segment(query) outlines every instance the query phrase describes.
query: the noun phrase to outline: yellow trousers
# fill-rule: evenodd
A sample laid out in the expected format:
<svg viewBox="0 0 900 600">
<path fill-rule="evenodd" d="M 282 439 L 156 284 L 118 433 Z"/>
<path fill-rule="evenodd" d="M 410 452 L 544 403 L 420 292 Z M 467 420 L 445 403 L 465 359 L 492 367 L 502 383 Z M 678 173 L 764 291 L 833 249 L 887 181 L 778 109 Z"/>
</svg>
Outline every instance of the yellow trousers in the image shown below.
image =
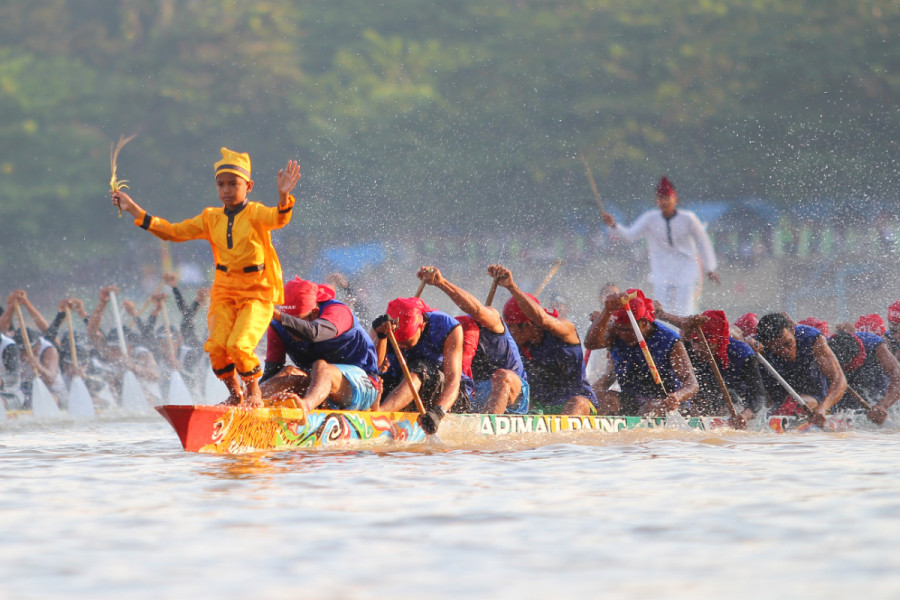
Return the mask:
<svg viewBox="0 0 900 600">
<path fill-rule="evenodd" d="M 212 369 L 219 378 L 224 379 L 231 377 L 235 369 L 245 382 L 261 377 L 262 373 L 259 360 L 254 351 L 268 328 L 272 318 L 274 306 L 272 302 L 224 293 L 214 294 L 209 307 L 207 318 L 209 335 L 204 348 L 209 355 Z"/>
</svg>

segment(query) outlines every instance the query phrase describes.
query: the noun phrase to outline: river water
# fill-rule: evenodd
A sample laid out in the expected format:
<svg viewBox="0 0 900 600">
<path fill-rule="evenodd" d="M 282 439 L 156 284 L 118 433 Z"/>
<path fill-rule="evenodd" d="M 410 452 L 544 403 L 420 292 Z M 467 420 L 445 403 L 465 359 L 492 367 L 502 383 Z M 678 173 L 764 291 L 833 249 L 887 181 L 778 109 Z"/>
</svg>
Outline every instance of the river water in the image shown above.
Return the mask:
<svg viewBox="0 0 900 600">
<path fill-rule="evenodd" d="M 648 431 L 585 435 L 542 446 L 473 441 L 462 450 L 431 444 L 412 450 L 391 452 L 299 452 L 228 456 L 184 453 L 169 426 L 159 417 L 58 425 L 14 421 L 0 426 L 0 599 L 316 598 L 714 598 L 898 598 L 900 588 L 900 430 L 836 433 L 816 432 L 779 434 Z"/>
</svg>

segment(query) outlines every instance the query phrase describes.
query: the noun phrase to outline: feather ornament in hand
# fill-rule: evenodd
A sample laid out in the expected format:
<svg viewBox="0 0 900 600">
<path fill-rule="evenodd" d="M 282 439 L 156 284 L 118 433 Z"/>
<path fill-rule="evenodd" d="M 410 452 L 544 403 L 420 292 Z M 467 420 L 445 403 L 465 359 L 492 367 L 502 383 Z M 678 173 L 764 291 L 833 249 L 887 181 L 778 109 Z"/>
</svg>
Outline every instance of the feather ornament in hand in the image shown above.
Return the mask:
<svg viewBox="0 0 900 600">
<path fill-rule="evenodd" d="M 136 137 L 136 133 L 127 137 L 123 135 L 119 139 L 115 144 L 111 144 L 110 164 L 111 168 L 111 176 L 110 183 L 111 191 L 116 191 L 128 187 L 127 180 L 119 180 L 117 177 L 117 161 L 119 153 L 126 144 Z M 122 217 L 122 210 L 119 206 L 119 217 Z"/>
</svg>

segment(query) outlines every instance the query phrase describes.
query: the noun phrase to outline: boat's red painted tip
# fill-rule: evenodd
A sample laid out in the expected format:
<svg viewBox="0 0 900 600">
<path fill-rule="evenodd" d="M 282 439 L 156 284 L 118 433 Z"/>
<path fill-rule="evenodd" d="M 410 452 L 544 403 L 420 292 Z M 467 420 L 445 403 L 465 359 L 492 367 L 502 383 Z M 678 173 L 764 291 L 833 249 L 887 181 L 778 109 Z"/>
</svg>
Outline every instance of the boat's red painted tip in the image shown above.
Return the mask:
<svg viewBox="0 0 900 600">
<path fill-rule="evenodd" d="M 213 442 L 210 435 L 213 430 L 213 424 L 229 407 L 218 405 L 213 406 L 197 405 L 164 405 L 155 407 L 158 412 L 168 421 L 175 431 L 186 451 L 197 452 L 203 447 Z"/>
</svg>

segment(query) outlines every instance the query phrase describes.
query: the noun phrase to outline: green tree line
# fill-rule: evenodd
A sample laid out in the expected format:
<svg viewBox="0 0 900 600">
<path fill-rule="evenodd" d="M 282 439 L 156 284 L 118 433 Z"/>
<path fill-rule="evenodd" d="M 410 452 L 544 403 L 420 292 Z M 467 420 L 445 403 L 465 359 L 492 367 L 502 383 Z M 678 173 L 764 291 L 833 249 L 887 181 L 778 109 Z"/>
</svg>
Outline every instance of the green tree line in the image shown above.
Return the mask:
<svg viewBox="0 0 900 600">
<path fill-rule="evenodd" d="M 274 174 L 290 158 L 298 157 L 304 167 L 296 222 L 307 247 L 388 236 L 483 232 L 499 227 L 535 232 L 579 221 L 597 223 L 597 207 L 578 155 L 589 161 L 605 204 L 628 218 L 649 205 L 657 178 L 665 172 L 675 181 L 682 199 L 729 199 L 753 195 L 784 206 L 828 197 L 861 204 L 895 200 L 900 129 L 900 8 L 895 0 L 556 0 L 401 0 L 384 2 L 279 0 L 33 0 L 0 5 L 0 199 L 2 203 L 0 272 L 8 282 L 34 272 L 65 277 L 77 274 L 71 264 L 114 265 L 154 250 L 154 240 L 117 217 L 108 200 L 109 144 L 121 134 L 139 134 L 122 152 L 118 169 L 136 199 L 154 214 L 182 220 L 217 202 L 211 172 L 221 146 L 249 152 L 254 160 L 255 199 L 274 202 Z"/>
</svg>

